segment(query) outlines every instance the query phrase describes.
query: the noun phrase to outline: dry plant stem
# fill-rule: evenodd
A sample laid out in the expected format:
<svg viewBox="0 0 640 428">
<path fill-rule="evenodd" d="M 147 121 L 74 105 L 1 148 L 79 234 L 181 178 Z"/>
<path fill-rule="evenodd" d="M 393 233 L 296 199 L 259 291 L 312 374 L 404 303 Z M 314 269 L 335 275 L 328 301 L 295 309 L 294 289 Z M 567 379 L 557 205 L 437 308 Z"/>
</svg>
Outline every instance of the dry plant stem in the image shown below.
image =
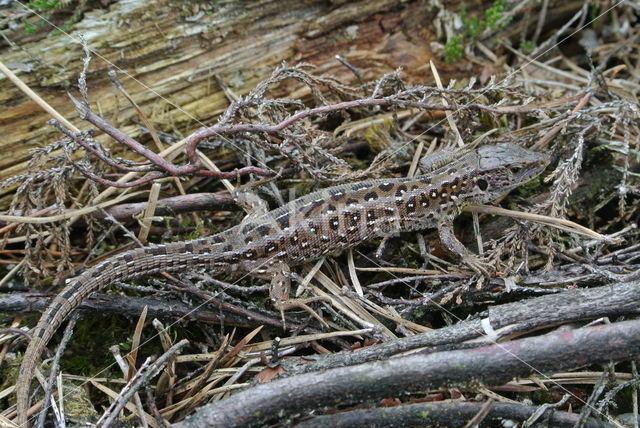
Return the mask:
<svg viewBox="0 0 640 428">
<path fill-rule="evenodd" d="M 367 292 L 371 292 L 371 290 L 377 289 L 400 283 L 407 284 L 417 281 L 426 280 L 446 279 L 457 280 L 464 278 L 467 276 L 455 275 L 416 275 L 414 276 L 410 276 L 400 277 L 368 285 L 367 286 Z M 439 295 L 441 294 L 440 290 L 429 296 L 432 300 L 434 295 Z M 424 302 L 421 302 L 420 305 L 424 305 Z"/>
<path fill-rule="evenodd" d="M 225 310 L 245 317 L 249 320 L 278 328 L 282 328 L 282 322 L 276 318 L 271 317 L 224 301 L 218 298 L 212 293 L 187 284 L 167 274 L 162 274 L 179 285 L 171 288 L 181 291 L 190 293 L 205 301 L 207 305 L 217 307 L 221 310 Z M 299 327 L 297 322 L 287 321 L 286 329 L 294 331 Z"/>
<path fill-rule="evenodd" d="M 39 96 L 8 68 L 0 60 L 0 72 L 4 73 L 19 89 L 57 120 L 62 123 L 67 127 L 75 132 L 80 132 L 77 128 Z"/>
<path fill-rule="evenodd" d="M 50 402 L 59 367 L 59 361 L 72 335 L 77 319 L 77 315 L 73 315 L 70 319 L 64 331 L 62 339 L 55 353 L 45 391 L 45 393 L 42 404 L 42 408 L 39 414 L 37 423 L 36 424 L 37 427 L 44 427 L 46 415 L 50 406 Z"/>
<path fill-rule="evenodd" d="M 489 308 L 486 318 L 499 337 L 527 332 L 550 326 L 581 320 L 594 319 L 606 316 L 612 317 L 640 312 L 640 302 L 637 297 L 640 293 L 640 280 L 588 289 L 577 289 L 496 306 Z M 305 373 L 389 358 L 396 354 L 423 347 L 433 347 L 454 344 L 472 340 L 479 343 L 492 343 L 485 335 L 482 319 L 477 318 L 460 322 L 454 325 L 428 332 L 362 348 L 358 352 L 344 351 L 315 357 L 315 361 L 311 362 L 308 357 L 301 359 L 289 359 L 282 362 L 283 367 L 288 374 L 298 374 Z M 594 300 L 599 305 L 593 305 Z"/>
<path fill-rule="evenodd" d="M 0 235 L 7 233 L 11 231 L 16 228 L 20 224 L 16 223 L 11 223 L 7 224 L 0 220 L 0 225 L 3 225 L 0 228 Z M 54 205 L 37 211 L 31 214 L 32 217 L 40 217 L 46 214 L 55 209 Z M 19 214 L 18 212 L 14 214 Z"/>
<path fill-rule="evenodd" d="M 163 172 L 163 176 L 167 175 L 174 176 L 183 176 L 192 174 L 199 176 L 209 176 L 217 178 L 234 178 L 251 173 L 266 176 L 270 176 L 274 174 L 273 172 L 265 169 L 254 167 L 245 167 L 232 172 L 217 172 L 203 169 L 201 161 L 195 152 L 195 144 L 192 152 L 187 151 L 190 163 L 183 166 L 176 166 L 161 156 L 150 150 L 118 129 L 114 127 L 99 116 L 92 112 L 88 106 L 69 95 L 77 110 L 81 118 L 89 122 L 119 142 L 145 158 Z M 135 183 L 140 184 L 141 180 L 151 181 L 148 177 L 128 183 L 110 182 L 117 187 L 127 186 L 131 188 L 131 183 Z"/>
<path fill-rule="evenodd" d="M 356 428 L 366 428 L 374 426 L 444 426 L 454 428 L 463 427 L 477 412 L 481 411 L 484 403 L 472 402 L 437 402 L 432 403 L 420 403 L 382 408 L 362 409 L 315 417 L 295 425 L 296 428 L 321 428 L 333 426 L 338 426 Z M 508 403 L 493 403 L 484 420 L 483 426 L 503 426 L 504 420 L 510 420 L 522 423 L 537 411 L 539 407 Z M 547 410 L 539 422 L 558 428 L 573 428 L 578 421 L 578 415 L 561 411 Z M 584 428 L 611 428 L 615 426 L 592 418 L 585 421 Z"/>
<path fill-rule="evenodd" d="M 112 403 L 108 410 L 103 414 L 96 424 L 96 427 L 107 428 L 113 423 L 121 410 L 125 407 L 129 400 L 133 399 L 134 403 L 134 407 L 139 414 L 140 418 L 144 419 L 145 416 L 141 407 L 141 402 L 137 393 L 137 391 L 133 392 L 130 397 L 127 393 L 133 387 L 132 382 L 138 379 L 132 378 L 125 386 Z M 140 370 L 147 370 L 150 366 L 152 359 L 150 356 L 141 365 Z M 141 428 L 146 428 L 147 426 L 146 422 L 141 424 Z"/>
<path fill-rule="evenodd" d="M 543 0 L 537 24 L 536 29 L 533 36 L 531 40 L 533 43 L 537 43 L 546 21 L 549 0 Z"/>
<path fill-rule="evenodd" d="M 134 375 L 136 371 L 136 363 L 141 337 L 142 332 L 147 316 L 148 312 L 148 308 L 145 307 L 139 316 L 132 338 L 131 345 L 131 351 L 127 353 L 126 357 L 128 362 L 128 372 L 125 376 L 125 379 L 130 380 Z"/>
<path fill-rule="evenodd" d="M 414 107 L 423 110 L 445 110 L 450 111 L 481 110 L 498 114 L 522 113 L 526 107 L 502 107 L 496 108 L 480 104 L 469 104 L 462 106 L 444 106 L 440 104 L 432 104 L 416 101 L 407 100 L 402 97 L 427 92 L 437 92 L 434 88 L 424 87 L 418 87 L 399 92 L 391 96 L 380 98 L 367 98 L 323 106 L 299 112 L 274 125 L 256 124 L 216 125 L 200 129 L 186 138 L 187 153 L 190 159 L 195 157 L 195 151 L 198 143 L 208 137 L 247 132 L 254 133 L 275 134 L 299 120 L 309 117 L 323 115 L 337 111 L 370 106 L 392 106 L 401 105 L 405 107 Z"/>
<path fill-rule="evenodd" d="M 148 200 L 147 205 L 144 211 L 142 221 L 142 225 L 138 235 L 138 239 L 143 243 L 146 243 L 152 224 L 153 217 L 156 213 L 156 209 L 161 186 L 160 183 L 153 183 L 150 192 Z"/>
<path fill-rule="evenodd" d="M 139 191 L 126 194 L 111 200 L 94 205 L 75 210 L 73 210 L 57 215 L 44 217 L 26 216 L 0 215 L 0 220 L 9 223 L 22 223 L 43 224 L 66 220 L 98 211 L 103 208 L 115 205 L 126 200 L 146 193 L 146 191 Z"/>
<path fill-rule="evenodd" d="M 87 105 L 74 98 L 70 94 L 69 96 L 81 118 L 89 122 L 135 152 L 147 159 L 155 165 L 168 172 L 177 172 L 175 166 L 162 157 L 157 154 L 153 151 L 148 149 L 117 128 L 114 127 L 99 116 L 92 112 Z"/>
<path fill-rule="evenodd" d="M 488 399 L 473 417 L 469 419 L 467 423 L 464 426 L 464 428 L 474 428 L 480 425 L 481 422 L 485 420 L 485 419 L 495 402 L 493 398 Z"/>
<path fill-rule="evenodd" d="M 121 171 L 130 172 L 136 172 L 141 173 L 150 172 L 154 170 L 152 166 L 149 165 L 145 166 L 126 166 L 117 162 L 96 149 L 90 144 L 84 141 L 82 133 L 74 133 L 60 125 L 57 121 L 48 121 L 61 132 L 71 139 L 84 149 L 86 150 L 108 165 L 113 167 Z"/>
<path fill-rule="evenodd" d="M 414 391 L 422 391 L 447 387 L 475 388 L 479 385 L 491 386 L 504 384 L 514 377 L 523 377 L 579 367 L 584 365 L 627 360 L 640 354 L 640 321 L 627 321 L 613 324 L 582 328 L 473 349 L 437 353 L 425 355 L 421 354 L 285 378 L 251 388 L 219 402 L 201 407 L 196 413 L 174 426 L 178 428 L 201 426 L 256 426 L 297 413 L 313 410 L 330 403 L 348 404 L 403 394 Z"/>
<path fill-rule="evenodd" d="M 453 118 L 453 114 L 448 110 L 446 113 L 446 118 L 448 122 L 452 132 L 455 134 L 458 147 L 464 147 L 464 142 L 461 136 L 457 126 Z M 438 88 L 442 90 L 443 88 L 438 71 L 433 61 L 429 61 L 430 67 Z M 448 107 L 449 105 L 446 99 L 442 98 L 442 102 L 444 106 Z"/>
<path fill-rule="evenodd" d="M 239 293 L 246 295 L 256 293 L 262 293 L 269 290 L 270 285 L 268 284 L 249 286 L 242 284 L 236 284 L 218 280 L 206 274 L 202 274 L 195 272 L 190 275 L 198 279 L 204 283 L 204 284 L 211 285 L 218 287 L 226 291 L 231 291 Z"/>
<path fill-rule="evenodd" d="M 173 402 L 175 391 L 174 387 L 176 380 L 176 359 L 172 358 L 168 362 L 161 376 L 165 379 L 163 380 L 158 380 L 157 386 L 161 382 L 167 386 L 168 390 L 164 400 L 166 406 L 170 406 Z M 172 345 L 173 341 L 167 330 L 164 326 L 161 321 L 156 318 L 152 319 L 152 325 L 156 330 L 162 346 L 165 351 L 169 349 Z M 147 384 L 147 389 L 149 389 Z"/>
<path fill-rule="evenodd" d="M 462 210 L 474 213 L 480 213 L 506 216 L 519 219 L 536 222 L 550 226 L 569 232 L 583 235 L 603 241 L 611 241 L 611 239 L 590 229 L 569 220 L 537 214 L 510 210 L 502 208 L 485 205 L 471 205 Z"/>
<path fill-rule="evenodd" d="M 587 420 L 593 411 L 597 411 L 598 410 L 594 407 L 604 392 L 608 385 L 609 381 L 609 375 L 613 372 L 614 366 L 612 363 L 608 363 L 603 369 L 601 376 L 595 384 L 589 397 L 580 412 L 580 422 L 575 426 L 582 426 L 585 420 Z"/>
<path fill-rule="evenodd" d="M 556 125 L 543 136 L 545 137 L 542 138 L 532 146 L 532 149 L 539 150 L 545 148 L 566 125 L 566 121 L 562 121 Z M 575 107 L 572 110 L 568 119 L 566 120 L 570 120 L 576 117 L 577 113 L 586 106 L 593 95 L 591 91 L 587 91 L 582 97 Z"/>
<path fill-rule="evenodd" d="M 146 401 L 147 406 L 159 427 L 164 428 L 168 426 L 165 421 L 162 417 L 156 404 L 156 400 L 152 390 L 149 385 L 144 385 Z"/>
<path fill-rule="evenodd" d="M 113 403 L 96 424 L 96 427 L 105 428 L 111 425 L 115 420 L 118 414 L 124 407 L 131 398 L 143 384 L 147 382 L 159 373 L 162 369 L 165 363 L 173 356 L 180 352 L 188 343 L 187 339 L 183 339 L 168 350 L 156 360 L 152 363 L 143 365 L 136 374 L 121 391 L 120 398 Z"/>
<path fill-rule="evenodd" d="M 9 327 L 11 328 L 0 328 L 0 335 L 18 334 L 23 336 L 28 339 L 31 339 L 31 334 L 27 331 L 17 328 L 13 328 Z"/>
<path fill-rule="evenodd" d="M 77 167 L 79 172 L 87 178 L 99 184 L 113 188 L 124 189 L 130 188 L 138 186 L 158 180 L 167 177 L 167 174 L 159 174 L 151 175 L 123 184 L 122 182 L 118 181 L 109 180 L 95 174 L 77 164 L 75 164 Z"/>
<path fill-rule="evenodd" d="M 127 99 L 133 106 L 152 138 L 159 152 L 164 151 L 164 147 L 152 123 L 133 97 L 128 93 L 119 80 L 115 71 L 111 70 L 108 73 L 109 78 L 114 85 Z M 184 190 L 179 186 L 182 194 L 184 194 Z M 87 56 L 89 56 L 89 52 L 87 52 Z"/>
</svg>

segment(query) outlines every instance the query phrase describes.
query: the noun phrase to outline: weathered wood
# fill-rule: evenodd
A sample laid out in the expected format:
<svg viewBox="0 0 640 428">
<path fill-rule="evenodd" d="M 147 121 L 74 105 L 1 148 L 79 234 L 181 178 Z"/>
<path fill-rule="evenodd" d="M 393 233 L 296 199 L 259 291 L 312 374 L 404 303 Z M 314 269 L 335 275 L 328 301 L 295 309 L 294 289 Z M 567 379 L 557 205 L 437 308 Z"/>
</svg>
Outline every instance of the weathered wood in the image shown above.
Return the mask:
<svg viewBox="0 0 640 428">
<path fill-rule="evenodd" d="M 465 59 L 451 66 L 442 62 L 442 54 L 432 52 L 432 41 L 444 42 L 443 20 L 436 20 L 441 10 L 427 2 L 394 0 L 332 1 L 259 0 L 176 4 L 168 0 L 112 2 L 104 9 L 86 10 L 67 33 L 41 33 L 29 37 L 19 30 L 4 33 L 15 48 L 0 40 L 0 55 L 4 63 L 59 112 L 82 130 L 91 127 L 79 119 L 65 94 L 75 90 L 84 55 L 77 36 L 83 34 L 94 54 L 88 78 L 92 108 L 134 138 L 140 138 L 142 130 L 130 120 L 138 117 L 136 111 L 113 87 L 107 76 L 107 70 L 118 70 L 123 85 L 159 129 L 186 135 L 204 124 L 209 124 L 229 103 L 219 83 L 218 78 L 237 94 L 246 93 L 283 61 L 292 63 L 307 62 L 317 66 L 319 71 L 356 83 L 356 77 L 334 58 L 338 53 L 357 68 L 366 81 L 402 67 L 407 82 L 433 83 L 428 60 L 434 60 L 444 81 L 469 74 L 477 75 L 480 68 Z M 51 118 L 0 73 L 0 180 L 23 173 L 31 150 L 61 138 L 61 133 L 45 123 Z M 550 2 L 555 20 L 571 14 L 580 7 L 581 2 Z M 475 14 L 490 6 L 493 0 L 465 2 L 469 13 Z M 511 36 L 526 30 L 528 23 L 523 19 L 505 29 Z M 0 189 L 0 210 L 6 207 L 8 189 Z M 460 1 L 448 1 L 443 7 L 452 12 L 458 11 Z M 288 95 L 304 96 L 304 89 Z"/>
<path fill-rule="evenodd" d="M 3 49 L 2 60 L 23 80 L 57 110 L 81 129 L 91 128 L 79 119 L 66 95 L 67 90 L 74 91 L 78 74 L 82 67 L 83 52 L 76 35 L 83 34 L 94 54 L 88 78 L 92 107 L 134 138 L 140 137 L 141 129 L 130 120 L 137 117 L 135 110 L 111 85 L 106 72 L 117 67 L 123 85 L 159 129 L 186 134 L 209 122 L 228 106 L 228 100 L 217 81 L 218 77 L 237 94 L 246 93 L 283 61 L 313 63 L 322 71 L 356 80 L 348 69 L 335 60 L 334 55 L 339 54 L 361 69 L 365 78 L 376 77 L 402 66 L 410 76 L 426 74 L 424 66 L 432 57 L 427 38 L 415 37 L 432 11 L 416 2 L 385 0 L 351 2 L 283 1 L 217 2 L 204 11 L 179 9 L 169 0 L 159 0 L 152 2 L 115 2 L 107 11 L 97 10 L 86 13 L 70 33 L 75 40 L 64 34 L 49 35 L 42 39 L 23 43 L 20 49 Z M 4 136 L 0 141 L 0 180 L 24 172 L 30 150 L 61 138 L 61 134 L 45 123 L 51 118 L 23 94 L 4 76 L 0 75 L 0 127 Z"/>
</svg>

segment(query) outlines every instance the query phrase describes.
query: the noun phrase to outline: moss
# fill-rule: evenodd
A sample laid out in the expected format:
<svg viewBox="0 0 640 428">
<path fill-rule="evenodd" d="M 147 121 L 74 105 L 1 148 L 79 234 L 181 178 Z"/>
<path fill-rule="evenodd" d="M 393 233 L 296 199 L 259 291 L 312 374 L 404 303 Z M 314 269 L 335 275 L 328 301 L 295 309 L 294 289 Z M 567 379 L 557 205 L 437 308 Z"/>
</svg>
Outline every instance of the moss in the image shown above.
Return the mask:
<svg viewBox="0 0 640 428">
<path fill-rule="evenodd" d="M 381 123 L 375 123 L 366 129 L 363 136 L 369 147 L 374 153 L 379 153 L 387 148 L 389 139 L 389 133 L 393 125 L 393 121 L 391 118 L 387 118 Z"/>
<path fill-rule="evenodd" d="M 447 43 L 444 50 L 445 56 L 445 61 L 450 64 L 454 63 L 461 58 L 464 50 L 463 41 L 463 36 L 453 36 Z"/>
<path fill-rule="evenodd" d="M 100 376 L 106 376 L 110 374 L 117 377 L 121 377 L 121 373 L 113 364 L 114 360 L 108 348 L 116 343 L 124 353 L 131 349 L 131 338 L 137 320 L 119 316 L 92 315 L 78 322 L 73 337 L 63 356 L 61 363 L 66 372 L 87 375 L 95 375 L 100 372 L 106 367 L 111 367 L 108 371 L 102 372 Z M 155 339 L 145 345 L 143 355 L 160 354 L 162 350 L 159 340 Z M 144 332 L 150 334 L 156 333 L 147 327 Z M 145 333 L 141 340 L 146 341 Z"/>
<path fill-rule="evenodd" d="M 97 420 L 100 415 L 93 406 L 89 396 L 86 392 L 86 390 L 80 386 L 68 382 L 63 385 L 63 391 L 65 399 L 65 413 L 67 417 L 82 421 L 93 422 Z"/>
<path fill-rule="evenodd" d="M 4 391 L 8 388 L 14 386 L 17 380 L 19 369 L 20 364 L 22 360 L 22 356 L 20 353 L 17 357 L 11 358 L 8 353 L 3 362 L 3 363 L 0 367 L 0 390 Z M 15 394 L 10 394 L 8 398 L 11 404 L 15 402 Z M 0 400 L 0 409 L 3 405 L 2 400 Z"/>
<path fill-rule="evenodd" d="M 541 188 L 545 186 L 543 179 L 545 174 L 543 174 L 528 182 L 519 186 L 511 192 L 511 196 L 509 199 L 510 203 L 508 207 L 513 208 L 522 200 L 526 201 L 535 196 L 541 193 Z"/>
<path fill-rule="evenodd" d="M 445 61 L 452 64 L 462 57 L 465 44 L 471 44 L 475 42 L 485 29 L 498 30 L 505 27 L 508 23 L 510 19 L 504 19 L 506 9 L 504 0 L 496 0 L 481 16 L 475 15 L 469 15 L 465 5 L 461 6 L 457 12 L 465 28 L 465 34 L 451 37 L 447 42 L 444 49 Z"/>
<path fill-rule="evenodd" d="M 526 40 L 521 43 L 520 48 L 524 54 L 529 54 L 535 50 L 536 44 L 532 41 L 528 41 Z"/>
<path fill-rule="evenodd" d="M 498 25 L 499 21 L 503 18 L 505 10 L 504 0 L 496 0 L 489 9 L 485 10 L 486 27 L 493 29 L 498 29 Z M 509 20 L 505 20 L 501 25 L 503 26 L 507 25 Z"/>
<path fill-rule="evenodd" d="M 73 24 L 79 21 L 85 11 L 85 7 L 79 7 L 71 2 L 63 2 L 60 0 L 33 0 L 27 4 L 27 7 L 35 11 L 37 15 L 21 21 L 26 34 L 34 34 L 42 30 L 49 30 L 49 33 L 55 35 L 69 30 Z M 56 28 L 51 28 L 50 22 L 56 12 L 63 12 L 63 14 L 71 14 L 70 18 L 61 22 L 55 22 Z"/>
</svg>

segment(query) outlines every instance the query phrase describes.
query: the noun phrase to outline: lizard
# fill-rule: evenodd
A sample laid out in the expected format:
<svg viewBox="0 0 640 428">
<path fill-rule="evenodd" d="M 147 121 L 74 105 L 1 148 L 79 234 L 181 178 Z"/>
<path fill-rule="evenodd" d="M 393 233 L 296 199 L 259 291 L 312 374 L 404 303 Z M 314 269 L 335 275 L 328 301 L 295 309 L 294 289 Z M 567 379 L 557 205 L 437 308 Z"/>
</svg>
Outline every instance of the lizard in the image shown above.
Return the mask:
<svg viewBox="0 0 640 428">
<path fill-rule="evenodd" d="M 385 178 L 333 186 L 305 195 L 271 211 L 247 216 L 240 224 L 220 233 L 194 240 L 155 245 L 130 250 L 114 256 L 88 269 L 67 283 L 66 287 L 54 298 L 37 323 L 23 358 L 16 387 L 18 424 L 26 428 L 30 386 L 37 364 L 46 345 L 69 314 L 89 296 L 116 281 L 123 281 L 160 272 L 172 272 L 206 268 L 216 274 L 228 274 L 238 271 L 272 278 L 270 296 L 275 308 L 286 308 L 289 289 L 289 267 L 338 251 L 376 237 L 390 237 L 400 232 L 437 228 L 444 247 L 478 272 L 483 270 L 481 263 L 453 234 L 453 219 L 466 204 L 491 202 L 499 196 L 539 175 L 546 167 L 549 161 L 547 156 L 507 143 L 485 145 L 460 155 L 436 156 L 422 164 L 427 171 L 410 178 Z"/>
</svg>

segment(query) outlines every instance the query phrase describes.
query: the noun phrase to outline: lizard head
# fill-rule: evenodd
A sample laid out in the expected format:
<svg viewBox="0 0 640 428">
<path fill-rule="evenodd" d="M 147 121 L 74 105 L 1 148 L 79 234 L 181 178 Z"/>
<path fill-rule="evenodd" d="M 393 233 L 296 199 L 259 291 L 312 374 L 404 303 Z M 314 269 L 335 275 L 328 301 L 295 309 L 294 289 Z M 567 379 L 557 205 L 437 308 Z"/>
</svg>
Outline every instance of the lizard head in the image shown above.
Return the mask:
<svg viewBox="0 0 640 428">
<path fill-rule="evenodd" d="M 474 187 L 472 195 L 467 201 L 472 202 L 487 202 L 495 199 L 510 190 L 529 181 L 541 173 L 549 163 L 549 158 L 545 155 L 524 149 L 516 145 L 507 143 L 502 143 L 497 145 L 483 146 L 477 149 L 467 158 L 472 164 L 470 169 Z"/>
</svg>

